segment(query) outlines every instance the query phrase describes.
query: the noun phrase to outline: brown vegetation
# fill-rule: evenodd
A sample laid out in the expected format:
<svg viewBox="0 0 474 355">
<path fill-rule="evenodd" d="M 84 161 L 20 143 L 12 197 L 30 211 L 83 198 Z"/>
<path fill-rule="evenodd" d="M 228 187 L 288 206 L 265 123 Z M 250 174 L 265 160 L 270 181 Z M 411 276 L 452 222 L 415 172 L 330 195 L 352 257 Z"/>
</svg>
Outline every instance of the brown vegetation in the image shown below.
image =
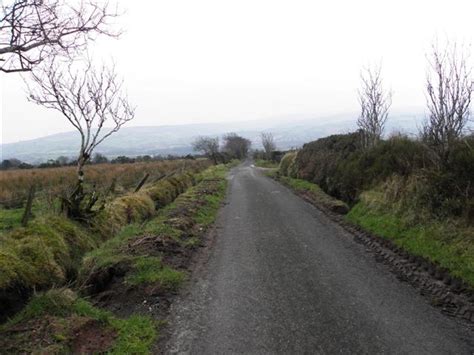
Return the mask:
<svg viewBox="0 0 474 355">
<path fill-rule="evenodd" d="M 93 186 L 99 191 L 104 192 L 111 188 L 116 190 L 116 192 L 125 191 L 135 186 L 146 173 L 150 174 L 149 182 L 151 182 L 162 176 L 177 170 L 196 171 L 210 163 L 206 160 L 169 160 L 145 163 L 123 164 L 105 164 L 89 165 L 85 167 L 87 178 L 84 182 L 88 185 Z M 69 166 L 56 168 L 16 170 L 3 171 L 0 177 L 0 205 L 4 207 L 17 207 L 22 205 L 31 186 L 35 185 L 37 189 L 54 198 L 65 194 L 74 187 L 77 179 L 76 167 Z"/>
</svg>

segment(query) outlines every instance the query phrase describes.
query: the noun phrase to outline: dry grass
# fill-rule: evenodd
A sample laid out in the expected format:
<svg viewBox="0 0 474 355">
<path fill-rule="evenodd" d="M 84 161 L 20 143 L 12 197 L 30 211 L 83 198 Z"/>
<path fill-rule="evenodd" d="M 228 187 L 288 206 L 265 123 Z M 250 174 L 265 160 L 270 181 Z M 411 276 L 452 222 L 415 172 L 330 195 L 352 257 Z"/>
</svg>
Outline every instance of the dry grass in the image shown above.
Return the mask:
<svg viewBox="0 0 474 355">
<path fill-rule="evenodd" d="M 76 168 L 72 166 L 68 167 L 36 169 L 3 171 L 0 175 L 0 205 L 7 207 L 17 207 L 21 206 L 31 186 L 35 185 L 37 189 L 42 191 L 46 198 L 56 197 L 65 193 L 73 187 L 76 181 Z M 85 175 L 87 184 L 103 191 L 109 188 L 116 179 L 116 188 L 119 190 L 127 190 L 135 186 L 146 172 L 150 174 L 149 182 L 162 175 L 181 169 L 188 171 L 195 172 L 210 164 L 207 160 L 170 160 L 166 161 L 148 162 L 129 164 L 105 164 L 91 165 L 87 166 Z"/>
</svg>

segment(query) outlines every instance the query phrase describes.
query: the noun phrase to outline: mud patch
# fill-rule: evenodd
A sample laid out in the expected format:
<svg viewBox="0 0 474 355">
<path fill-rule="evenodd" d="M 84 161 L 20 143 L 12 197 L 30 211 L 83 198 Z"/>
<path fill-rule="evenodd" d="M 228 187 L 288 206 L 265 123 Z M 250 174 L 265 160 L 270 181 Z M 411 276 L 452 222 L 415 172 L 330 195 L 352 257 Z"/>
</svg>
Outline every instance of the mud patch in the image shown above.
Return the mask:
<svg viewBox="0 0 474 355">
<path fill-rule="evenodd" d="M 117 336 L 116 332 L 113 329 L 107 328 L 102 324 L 96 320 L 86 319 L 78 326 L 73 331 L 71 349 L 74 354 L 90 354 L 103 353 L 110 349 L 114 342 Z"/>
<path fill-rule="evenodd" d="M 63 318 L 46 315 L 45 316 L 20 323 L 3 332 L 0 341 L 0 353 L 5 354 L 28 353 L 53 354 L 54 353 L 72 353 L 83 354 L 104 353 L 111 348 L 117 336 L 115 331 L 99 321 L 86 317 L 74 316 Z"/>
</svg>

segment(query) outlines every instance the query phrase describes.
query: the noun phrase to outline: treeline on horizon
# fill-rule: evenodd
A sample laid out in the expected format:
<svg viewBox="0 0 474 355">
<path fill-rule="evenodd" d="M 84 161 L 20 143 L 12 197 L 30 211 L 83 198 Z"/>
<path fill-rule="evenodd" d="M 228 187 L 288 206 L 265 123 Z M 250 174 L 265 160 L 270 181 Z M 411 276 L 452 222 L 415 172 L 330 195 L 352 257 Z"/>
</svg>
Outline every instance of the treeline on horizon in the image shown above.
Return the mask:
<svg viewBox="0 0 474 355">
<path fill-rule="evenodd" d="M 126 164 L 170 160 L 179 160 L 186 159 L 191 160 L 204 157 L 207 157 L 215 163 L 226 163 L 234 159 L 242 159 L 247 156 L 251 145 L 251 141 L 234 133 L 229 133 L 223 136 L 223 145 L 219 146 L 219 137 L 212 138 L 200 136 L 193 143 L 193 148 L 196 154 L 176 155 L 169 154 L 167 155 L 142 155 L 131 157 L 123 155 L 110 159 L 102 153 L 95 153 L 92 158 L 88 160 L 87 164 Z M 51 168 L 69 166 L 77 166 L 79 160 L 60 155 L 57 159 L 50 159 L 45 162 L 37 164 L 30 164 L 15 158 L 7 159 L 3 160 L 0 164 L 0 170 L 24 169 L 43 168 Z"/>
<path fill-rule="evenodd" d="M 108 163 L 115 164 L 125 164 L 141 162 L 147 162 L 169 160 L 194 159 L 198 158 L 201 156 L 189 154 L 185 155 L 177 155 L 169 154 L 165 156 L 163 155 L 141 155 L 132 157 L 123 155 L 118 156 L 114 158 L 110 158 L 100 153 L 96 153 L 88 163 L 89 164 L 104 164 Z M 20 169 L 51 168 L 69 166 L 77 166 L 77 159 L 71 158 L 64 156 L 60 156 L 55 159 L 49 159 L 45 162 L 34 164 L 27 163 L 15 158 L 5 159 L 0 163 L 0 170 Z"/>
</svg>

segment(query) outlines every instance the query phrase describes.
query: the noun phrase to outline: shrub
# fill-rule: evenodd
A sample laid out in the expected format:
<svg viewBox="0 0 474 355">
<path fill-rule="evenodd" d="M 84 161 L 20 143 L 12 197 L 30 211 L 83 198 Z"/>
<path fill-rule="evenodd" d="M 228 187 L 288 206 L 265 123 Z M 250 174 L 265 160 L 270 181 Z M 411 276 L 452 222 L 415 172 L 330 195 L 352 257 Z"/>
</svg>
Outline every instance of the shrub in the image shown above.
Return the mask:
<svg viewBox="0 0 474 355">
<path fill-rule="evenodd" d="M 419 142 L 403 136 L 396 136 L 382 142 L 370 149 L 363 149 L 361 145 L 361 132 L 357 132 L 349 134 L 330 136 L 305 145 L 297 157 L 298 175 L 319 185 L 328 193 L 347 202 L 351 203 L 356 200 L 360 192 L 375 185 L 394 174 L 406 176 L 417 170 L 431 165 L 430 155 L 428 150 Z"/>
<path fill-rule="evenodd" d="M 296 178 L 298 173 L 296 163 L 297 152 L 289 152 L 285 154 L 281 160 L 279 168 L 279 172 L 284 176 L 288 176 Z"/>
</svg>

